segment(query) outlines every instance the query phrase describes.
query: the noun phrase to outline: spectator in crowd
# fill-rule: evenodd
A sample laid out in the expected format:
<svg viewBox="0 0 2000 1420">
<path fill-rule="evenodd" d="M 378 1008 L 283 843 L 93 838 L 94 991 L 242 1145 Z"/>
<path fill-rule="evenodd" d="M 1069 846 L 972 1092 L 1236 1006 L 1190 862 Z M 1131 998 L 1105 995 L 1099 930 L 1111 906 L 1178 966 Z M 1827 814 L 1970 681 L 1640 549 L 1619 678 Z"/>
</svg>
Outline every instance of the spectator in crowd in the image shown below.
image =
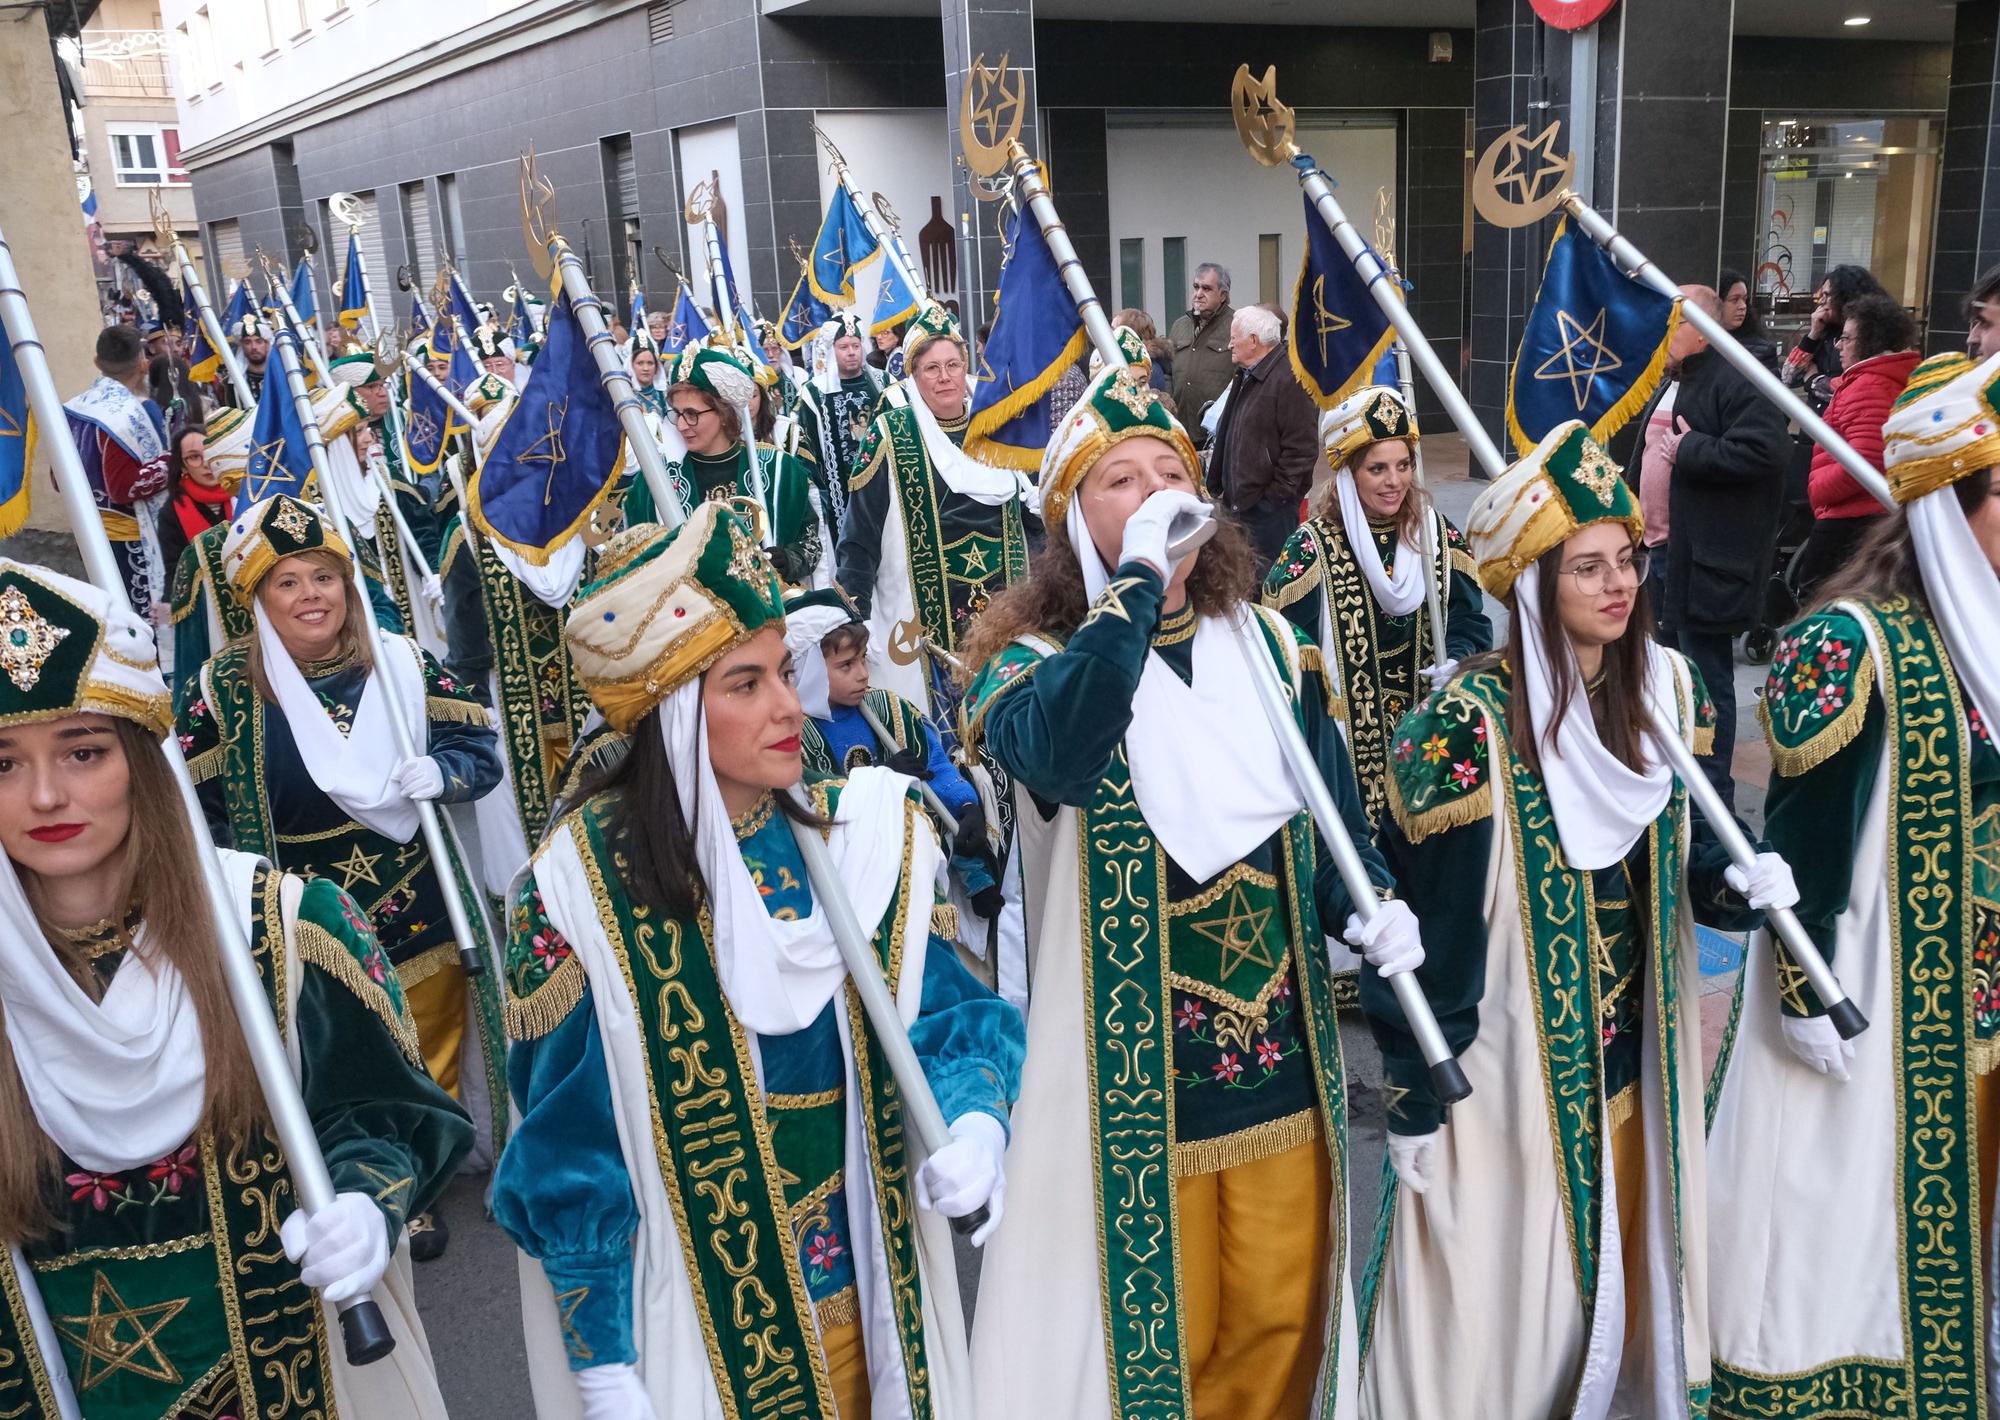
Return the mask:
<svg viewBox="0 0 2000 1420">
<path fill-rule="evenodd" d="M 649 310 L 647 316 L 647 327 L 657 349 L 664 351 L 666 347 L 667 337 L 671 324 L 671 312 L 665 309 L 657 311 Z"/>
<path fill-rule="evenodd" d="M 1789 355 L 1781 373 L 1786 385 L 1801 389 L 1817 408 L 1823 409 L 1832 397 L 1831 381 L 1843 369 L 1836 342 L 1843 329 L 1847 305 L 1865 295 L 1887 293 L 1866 267 L 1850 264 L 1833 267 L 1817 288 L 1810 326 Z"/>
<path fill-rule="evenodd" d="M 901 345 L 901 332 L 899 328 L 892 327 L 876 333 L 873 337 L 872 346 L 866 358 L 868 363 L 878 369 L 887 369 L 890 360 Z"/>
<path fill-rule="evenodd" d="M 168 501 L 159 518 L 158 527 L 163 563 L 172 573 L 190 541 L 229 516 L 233 493 L 221 483 L 216 469 L 207 462 L 205 429 L 197 423 L 180 430 L 172 439 L 169 467 Z M 188 666 L 189 673 L 200 669 Z"/>
<path fill-rule="evenodd" d="M 1883 425 L 1921 357 L 1914 318 L 1891 296 L 1877 293 L 1850 301 L 1837 345 L 1843 372 L 1833 380 L 1833 396 L 1823 415 L 1827 423 L 1875 468 L 1883 467 Z M 1811 605 L 1816 587 L 1841 566 L 1886 509 L 1847 473 L 1824 447 L 1814 451 L 1808 485 L 1815 520 L 1795 573 L 1802 604 Z"/>
<path fill-rule="evenodd" d="M 1171 394 L 1180 417 L 1198 444 L 1206 440 L 1200 420 L 1205 408 L 1228 387 L 1234 374 L 1229 343 L 1235 309 L 1230 305 L 1230 276 L 1226 269 L 1213 262 L 1204 262 L 1195 269 L 1188 312 L 1174 322 L 1168 334 L 1173 370 Z"/>
<path fill-rule="evenodd" d="M 1152 362 L 1149 383 L 1156 391 L 1171 394 L 1173 357 L 1172 347 L 1159 337 L 1156 326 L 1144 310 L 1127 307 L 1119 310 L 1113 317 L 1112 325 L 1128 327 L 1139 336 Z"/>
<path fill-rule="evenodd" d="M 1208 475 L 1210 493 L 1239 516 L 1249 532 L 1260 567 L 1268 567 L 1301 521 L 1301 502 L 1310 485 L 1318 456 L 1318 409 L 1293 374 L 1281 342 L 1279 319 L 1267 309 L 1252 307 L 1234 312 L 1229 347 L 1235 370 L 1216 435 Z"/>
<path fill-rule="evenodd" d="M 1721 272 L 1717 287 L 1721 302 L 1720 324 L 1774 373 L 1779 369 L 1776 346 L 1767 335 L 1755 303 L 1754 292 L 1747 277 L 1738 271 L 1726 269 Z"/>
<path fill-rule="evenodd" d="M 1669 374 L 1676 382 L 1672 423 L 1649 452 L 1669 468 L 1667 562 L 1660 617 L 1682 650 L 1699 668 L 1719 717 L 1713 746 L 1702 766 L 1726 804 L 1733 801 L 1732 760 L 1736 727 L 1733 638 L 1758 624 L 1783 500 L 1785 468 L 1790 448 L 1786 416 L 1687 323 L 1678 326 L 1669 351 Z M 1681 286 L 1684 298 L 1715 318 L 1721 303 L 1712 287 Z M 1651 457 L 1641 471 L 1642 504 Z"/>
<path fill-rule="evenodd" d="M 1974 361 L 1978 362 L 2000 353 L 2000 265 L 1996 265 L 1981 275 L 1965 299 L 1963 313 L 1968 323 L 1967 352 Z"/>
</svg>

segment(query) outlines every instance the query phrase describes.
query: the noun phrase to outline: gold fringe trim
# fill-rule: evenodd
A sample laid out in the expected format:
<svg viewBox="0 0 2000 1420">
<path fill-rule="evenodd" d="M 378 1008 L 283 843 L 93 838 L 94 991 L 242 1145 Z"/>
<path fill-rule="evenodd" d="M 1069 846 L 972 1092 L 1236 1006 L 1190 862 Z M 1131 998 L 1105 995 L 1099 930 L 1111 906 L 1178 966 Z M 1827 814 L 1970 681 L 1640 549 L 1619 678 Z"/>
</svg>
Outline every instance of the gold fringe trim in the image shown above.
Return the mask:
<svg viewBox="0 0 2000 1420">
<path fill-rule="evenodd" d="M 1172 1176 L 1176 1179 L 1213 1173 L 1254 1162 L 1318 1140 L 1320 1128 L 1316 1110 L 1310 1109 L 1216 1138 L 1172 1144 Z"/>
<path fill-rule="evenodd" d="M 1614 1133 L 1631 1118 L 1638 1100 L 1638 1082 L 1635 1080 L 1608 1100 L 1606 1110 L 1608 1125 L 1607 1134 Z"/>
<path fill-rule="evenodd" d="M 862 468 L 850 475 L 847 489 L 851 493 L 857 491 L 871 481 L 882 465 L 890 457 L 891 441 L 883 438 L 878 444 L 875 456 Z"/>
<path fill-rule="evenodd" d="M 457 944 L 451 940 L 438 944 L 397 965 L 397 973 L 406 991 L 427 980 L 457 961 Z"/>
<path fill-rule="evenodd" d="M 1045 455 L 1042 448 L 1018 448 L 996 442 L 990 437 L 1044 397 L 1082 357 L 1090 342 L 1087 328 L 1082 321 L 1052 362 L 1002 399 L 971 417 L 963 442 L 963 451 L 969 456 L 1002 467 L 1033 473 L 1040 469 Z M 1001 304 L 996 293 L 993 319 L 997 325 Z M 1062 490 L 1064 503 L 1074 487 Z"/>
<path fill-rule="evenodd" d="M 930 930 L 934 935 L 947 940 L 957 940 L 961 926 L 960 915 L 956 907 L 951 904 L 942 902 L 934 905 L 930 919 Z"/>
<path fill-rule="evenodd" d="M 1328 713 L 1343 721 L 1346 717 L 1345 707 L 1340 697 L 1336 695 L 1331 677 L 1320 648 L 1316 644 L 1301 643 L 1299 649 L 1301 670 L 1317 673 L 1321 682 L 1323 700 L 1328 709 Z"/>
<path fill-rule="evenodd" d="M 1280 585 L 1275 591 L 1265 590 L 1260 598 L 1264 606 L 1277 610 L 1283 610 L 1304 597 L 1321 584 L 1324 578 L 1324 557 L 1321 553 L 1315 560 L 1313 566 L 1295 578 Z"/>
<path fill-rule="evenodd" d="M 491 729 L 492 725 L 487 709 L 475 702 L 436 695 L 427 695 L 425 701 L 426 719 L 436 722 L 472 724 Z"/>
<path fill-rule="evenodd" d="M 823 1337 L 828 1330 L 859 1324 L 859 1318 L 856 1285 L 850 1284 L 839 1292 L 817 1302 L 814 1306 L 815 1317 Z"/>
<path fill-rule="evenodd" d="M 222 771 L 224 758 L 224 746 L 218 745 L 195 756 L 187 761 L 191 779 L 198 784 L 215 777 Z"/>
<path fill-rule="evenodd" d="M 1476 581 L 1478 576 L 1477 565 L 1468 551 L 1457 547 L 1450 547 L 1449 552 L 1450 567 L 1454 571 L 1459 572 Z"/>
<path fill-rule="evenodd" d="M 1789 746 L 1779 743 L 1771 721 L 1768 700 L 1759 697 L 1757 713 L 1771 751 L 1774 770 L 1783 777 L 1794 778 L 1802 776 L 1832 757 L 1854 740 L 1863 727 L 1875 688 L 1876 672 L 1871 649 L 1863 647 L 1855 669 L 1852 695 L 1847 706 L 1800 744 Z"/>
<path fill-rule="evenodd" d="M 1286 346 L 1288 361 L 1298 382 L 1322 411 L 1330 411 L 1372 379 L 1374 370 L 1396 339 L 1395 327 L 1390 323 L 1363 359 L 1332 394 L 1324 392 L 1316 378 L 1306 368 L 1300 355 L 1298 322 L 1293 321 L 1287 335 Z M 1310 273 L 1312 253 L 1309 237 L 1294 285 L 1291 312 L 1299 311 L 1307 277 Z M 1404 298 L 1397 282 L 1389 281 L 1389 289 L 1400 300 Z"/>
<path fill-rule="evenodd" d="M 406 1010 L 398 1013 L 386 988 L 370 977 L 345 943 L 317 923 L 302 919 L 295 924 L 294 943 L 301 961 L 317 968 L 344 986 L 386 1025 L 407 1060 L 421 1069 L 424 1063 L 414 1023 Z"/>
<path fill-rule="evenodd" d="M 1972 1046 L 1971 1057 L 1973 1072 L 1976 1077 L 1982 1077 L 1992 1072 L 1996 1064 L 2000 1064 L 2000 1038 L 1989 1037 L 1975 1040 Z"/>
<path fill-rule="evenodd" d="M 1716 730 L 1716 726 L 1698 726 L 1693 731 L 1691 737 L 1691 749 L 1696 756 L 1706 756 L 1713 753 Z"/>
<path fill-rule="evenodd" d="M 561 963 L 528 998 L 520 998 L 509 992 L 503 1004 L 504 1025 L 507 1036 L 514 1041 L 529 1042 L 547 1035 L 563 1022 L 580 1003 L 588 981 L 581 960 L 573 954 Z"/>
<path fill-rule="evenodd" d="M 1408 841 L 1414 845 L 1435 834 L 1483 820 L 1493 813 L 1492 777 L 1470 794 L 1415 814 L 1410 811 L 1404 799 L 1398 776 L 1392 772 L 1386 777 L 1386 789 L 1391 813 Z"/>
</svg>

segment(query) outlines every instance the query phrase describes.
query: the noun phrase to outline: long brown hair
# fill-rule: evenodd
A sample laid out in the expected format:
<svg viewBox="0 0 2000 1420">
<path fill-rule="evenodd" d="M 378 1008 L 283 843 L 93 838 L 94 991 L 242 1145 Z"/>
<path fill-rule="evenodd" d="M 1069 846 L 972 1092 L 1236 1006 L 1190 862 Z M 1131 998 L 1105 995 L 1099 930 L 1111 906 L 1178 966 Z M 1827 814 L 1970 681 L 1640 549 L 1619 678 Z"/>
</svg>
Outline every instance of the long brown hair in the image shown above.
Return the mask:
<svg viewBox="0 0 2000 1420">
<path fill-rule="evenodd" d="M 1354 461 L 1373 449 L 1376 443 L 1398 442 L 1404 445 L 1413 462 L 1413 478 L 1394 520 L 1399 536 L 1417 547 L 1423 546 L 1423 517 L 1428 508 L 1428 501 L 1414 478 L 1414 465 L 1417 458 L 1417 446 L 1414 440 L 1399 436 L 1392 439 L 1378 440 L 1358 450 L 1344 465 L 1351 468 Z M 1337 481 L 1340 469 L 1336 466 L 1333 478 L 1329 479 L 1314 493 L 1311 501 L 1310 516 L 1319 518 L 1338 514 Z"/>
<path fill-rule="evenodd" d="M 327 548 L 312 548 L 294 555 L 315 565 L 327 567 L 342 577 L 345 591 L 346 615 L 335 651 L 335 657 L 366 669 L 372 668 L 373 660 L 365 623 L 368 609 L 364 604 L 359 582 L 365 574 L 358 564 Z M 254 631 L 247 638 L 247 668 L 253 684 L 264 702 L 277 703 L 266 674 L 261 639 Z"/>
<path fill-rule="evenodd" d="M 971 625 L 961 656 L 967 679 L 1020 635 L 1036 633 L 1065 637 L 1079 626 L 1089 610 L 1082 569 L 1063 522 L 1050 522 L 1043 551 L 1032 564 L 1029 576 L 997 595 Z M 1201 550 L 1186 585 L 1192 606 L 1202 615 L 1221 615 L 1248 599 L 1262 578 L 1247 534 L 1230 513 L 1218 507 L 1214 512 L 1217 534 Z"/>
<path fill-rule="evenodd" d="M 1604 648 L 1602 695 L 1590 702 L 1601 739 L 1621 763 L 1639 773 L 1647 769 L 1642 737 L 1656 728 L 1646 702 L 1648 651 L 1655 623 L 1644 581 L 1637 587 L 1625 634 Z M 1489 669 L 1504 662 L 1512 671 L 1507 711 L 1509 745 L 1531 773 L 1540 775 L 1540 736 L 1536 733 L 1526 687 L 1523 617 L 1535 614 L 1546 646 L 1566 646 L 1570 637 L 1558 613 L 1559 574 L 1565 549 L 1560 545 L 1538 559 L 1539 585 L 1535 607 L 1524 607 L 1516 597 L 1511 603 L 1507 642 L 1504 651 L 1471 658 L 1465 664 L 1467 670 Z M 1552 658 L 1554 720 L 1547 737 L 1554 738 L 1571 706 L 1578 668 L 1572 657 L 1557 655 Z"/>
<path fill-rule="evenodd" d="M 1818 589 L 1815 611 L 1840 600 L 1879 601 L 1906 595 L 1928 612 L 1929 604 L 1915 552 L 1905 505 L 1873 520 L 1874 524 L 1846 560 Z M 1995 470 L 1989 467 L 1957 481 L 1952 486 L 1962 510 L 1969 518 L 1990 494 Z"/>
<path fill-rule="evenodd" d="M 132 952 L 168 960 L 184 981 L 201 1030 L 205 1070 L 203 1125 L 225 1140 L 241 1139 L 265 1123 L 266 1110 L 220 965 L 220 952 L 193 835 L 160 742 L 135 722 L 116 716 L 112 721 L 128 766 L 131 815 L 124 866 L 127 899 L 136 901 L 146 925 L 145 941 Z M 7 1041 L 4 1018 L 0 1016 L 0 1236 L 13 1242 L 40 1238 L 56 1226 L 55 1202 L 62 1181 L 60 1152 L 37 1121 Z M 55 951 L 78 984 L 96 997 L 95 980 L 87 959 L 45 926 L 43 949 Z M 38 893 L 35 874 L 16 867 L 31 905 Z M 35 943 L 15 943 L 11 950 L 37 950 Z"/>
</svg>

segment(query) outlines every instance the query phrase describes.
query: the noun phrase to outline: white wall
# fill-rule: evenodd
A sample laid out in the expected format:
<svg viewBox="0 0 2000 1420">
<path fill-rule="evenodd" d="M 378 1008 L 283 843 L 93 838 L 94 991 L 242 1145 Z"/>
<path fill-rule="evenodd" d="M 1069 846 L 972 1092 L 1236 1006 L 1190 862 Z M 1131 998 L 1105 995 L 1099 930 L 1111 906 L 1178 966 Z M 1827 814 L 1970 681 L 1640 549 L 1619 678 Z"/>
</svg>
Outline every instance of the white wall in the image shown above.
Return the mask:
<svg viewBox="0 0 2000 1420">
<path fill-rule="evenodd" d="M 915 264 L 921 262 L 917 232 L 931 220 L 931 197 L 942 197 L 944 215 L 952 217 L 950 146 L 957 132 L 943 109 L 910 111 L 820 110 L 815 120 L 842 152 L 864 201 L 880 191 L 902 222 L 902 238 Z M 871 262 L 856 278 L 857 306 L 862 312 L 872 312 L 880 283 L 881 260 Z M 822 211 L 831 199 L 836 183 L 821 147 L 820 192 Z M 780 262 L 787 294 L 796 278 L 796 265 L 786 252 Z M 956 292 L 936 293 L 941 299 Z"/>
<path fill-rule="evenodd" d="M 732 118 L 675 129 L 681 179 L 680 199 L 683 207 L 697 185 L 716 176 L 727 211 L 729 259 L 741 293 L 751 282 L 744 218 L 745 203 L 737 122 Z M 688 225 L 686 233 L 687 273 L 696 303 L 706 309 L 712 304 L 706 273 L 707 250 L 704 226 Z M 663 303 L 671 299 L 669 295 L 660 296 Z"/>
<path fill-rule="evenodd" d="M 1302 194 L 1289 168 L 1266 169 L 1247 155 L 1232 124 L 1148 126 L 1114 119 L 1108 138 L 1115 159 L 1109 173 L 1112 290 L 1100 294 L 1110 310 L 1123 304 L 1119 279 L 1121 239 L 1143 238 L 1145 306 L 1163 335 L 1187 306 L 1187 290 L 1162 291 L 1162 238 L 1185 237 L 1187 280 L 1202 261 L 1217 261 L 1232 273 L 1232 301 L 1239 306 L 1259 301 L 1259 235 L 1280 235 L 1278 305 L 1287 307 L 1304 248 L 1305 212 Z M 1395 127 L 1317 127 L 1303 120 L 1297 140 L 1339 184 L 1335 193 L 1365 239 L 1372 240 L 1378 188 L 1386 188 L 1395 207 Z M 1062 173 L 1054 173 L 1058 203 L 1062 192 Z"/>
</svg>

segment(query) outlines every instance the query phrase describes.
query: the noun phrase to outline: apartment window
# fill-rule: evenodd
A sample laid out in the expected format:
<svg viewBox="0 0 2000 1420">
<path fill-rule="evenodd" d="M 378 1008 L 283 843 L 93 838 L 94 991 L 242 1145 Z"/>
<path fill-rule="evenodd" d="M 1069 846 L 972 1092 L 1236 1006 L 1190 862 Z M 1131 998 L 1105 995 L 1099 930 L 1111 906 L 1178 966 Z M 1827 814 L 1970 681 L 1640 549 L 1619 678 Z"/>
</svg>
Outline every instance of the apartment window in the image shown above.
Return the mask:
<svg viewBox="0 0 2000 1420">
<path fill-rule="evenodd" d="M 189 184 L 189 175 L 179 167 L 179 145 L 177 128 L 148 125 L 127 124 L 107 127 L 116 184 L 123 186 L 180 186 Z"/>
<path fill-rule="evenodd" d="M 432 278 L 436 275 L 438 246 L 432 222 L 428 190 L 423 180 L 400 185 L 399 195 L 406 250 L 415 277 L 424 289 L 428 304 Z"/>
<path fill-rule="evenodd" d="M 204 6 L 196 10 L 194 17 L 194 51 L 197 76 L 202 86 L 212 91 L 218 90 L 222 83 L 215 38 L 209 8 Z"/>
</svg>

